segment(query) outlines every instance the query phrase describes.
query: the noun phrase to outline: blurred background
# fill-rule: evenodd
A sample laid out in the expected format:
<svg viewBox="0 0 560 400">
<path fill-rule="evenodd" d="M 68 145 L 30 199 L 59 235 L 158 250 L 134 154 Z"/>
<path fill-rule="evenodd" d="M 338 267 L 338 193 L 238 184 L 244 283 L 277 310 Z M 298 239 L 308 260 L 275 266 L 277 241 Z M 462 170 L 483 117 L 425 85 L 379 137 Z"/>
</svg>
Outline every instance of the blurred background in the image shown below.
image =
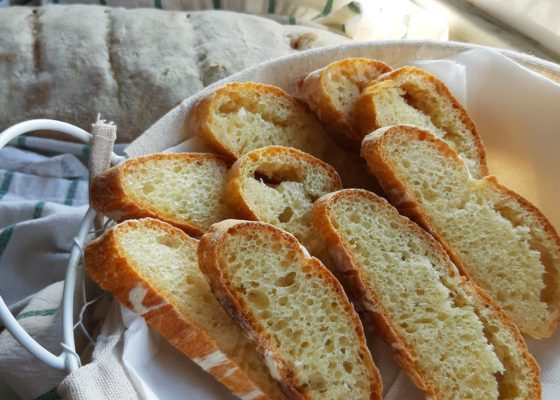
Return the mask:
<svg viewBox="0 0 560 400">
<path fill-rule="evenodd" d="M 558 62 L 560 58 L 560 2 L 556 0 L 383 0 L 347 1 L 320 0 L 316 1 L 248 0 L 86 0 L 79 1 L 68 0 L 0 0 L 0 6 L 17 5 L 74 4 L 92 4 L 131 8 L 152 7 L 167 10 L 189 10 L 220 9 L 260 15 L 290 23 L 313 23 L 323 26 L 357 40 L 410 39 L 434 39 L 459 41 L 515 50 Z"/>
</svg>

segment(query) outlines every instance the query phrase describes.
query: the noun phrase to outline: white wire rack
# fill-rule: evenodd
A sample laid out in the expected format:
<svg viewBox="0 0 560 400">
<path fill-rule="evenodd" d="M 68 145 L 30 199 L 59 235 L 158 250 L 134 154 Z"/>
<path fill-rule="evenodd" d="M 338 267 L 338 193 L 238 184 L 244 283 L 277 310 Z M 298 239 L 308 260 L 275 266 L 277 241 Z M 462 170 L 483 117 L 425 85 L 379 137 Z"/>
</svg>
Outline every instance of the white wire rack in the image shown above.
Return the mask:
<svg viewBox="0 0 560 400">
<path fill-rule="evenodd" d="M 78 270 L 83 252 L 83 248 L 88 234 L 92 227 L 97 212 L 90 207 L 84 217 L 71 249 L 64 284 L 62 304 L 62 312 L 63 334 L 61 345 L 63 349 L 61 355 L 56 355 L 47 350 L 31 337 L 16 320 L 0 295 L 0 320 L 6 328 L 23 347 L 38 359 L 53 368 L 71 373 L 80 366 L 80 359 L 75 349 L 74 326 L 74 291 L 76 283 Z M 91 139 L 91 134 L 80 128 L 64 122 L 46 119 L 37 119 L 23 122 L 15 125 L 0 133 L 0 149 L 18 136 L 34 131 L 53 131 L 66 134 L 85 143 L 89 143 Z M 111 166 L 124 161 L 124 157 L 111 153 Z"/>
</svg>

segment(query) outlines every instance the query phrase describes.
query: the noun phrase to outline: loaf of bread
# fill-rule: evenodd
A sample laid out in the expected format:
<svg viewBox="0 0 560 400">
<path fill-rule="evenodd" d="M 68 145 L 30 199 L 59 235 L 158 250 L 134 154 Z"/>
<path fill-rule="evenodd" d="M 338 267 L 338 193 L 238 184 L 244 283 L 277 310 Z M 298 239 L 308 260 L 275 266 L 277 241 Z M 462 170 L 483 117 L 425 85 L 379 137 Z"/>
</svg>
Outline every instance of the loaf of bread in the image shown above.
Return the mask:
<svg viewBox="0 0 560 400">
<path fill-rule="evenodd" d="M 224 194 L 228 164 L 218 156 L 201 153 L 158 153 L 130 159 L 103 172 L 95 177 L 90 187 L 90 204 L 98 211 L 118 221 L 134 218 L 151 217 L 161 219 L 190 233 L 196 235 L 206 231 L 211 224 L 230 217 L 230 212 L 224 198 Z"/>
<path fill-rule="evenodd" d="M 113 293 L 122 304 L 141 316 L 173 345 L 221 382 L 242 399 L 285 399 L 270 375 L 262 357 L 256 351 L 237 325 L 223 310 L 212 294 L 203 274 L 199 271 L 196 250 L 199 241 L 191 238 L 179 229 L 159 220 L 147 218 L 122 222 L 85 247 L 84 264 L 91 277 L 104 289 Z"/>
<path fill-rule="evenodd" d="M 441 81 L 426 72 L 414 67 L 403 67 L 380 76 L 372 85 L 366 88 L 356 103 L 355 116 L 362 137 L 379 128 L 399 124 L 409 124 L 430 130 L 449 144 L 465 161 L 472 176 L 476 178 L 482 178 L 488 174 L 484 148 L 474 123 L 464 108 L 455 98 Z"/>
<path fill-rule="evenodd" d="M 325 194 L 342 189 L 342 183 L 336 171 L 329 165 L 303 152 L 292 148 L 277 146 L 270 146 L 254 150 L 237 160 L 229 171 L 226 188 L 226 197 L 239 218 L 265 222 L 278 227 L 294 235 L 307 249 L 311 254 L 316 255 L 321 251 L 317 248 L 321 245 L 311 227 L 311 211 L 314 201 Z"/>
<path fill-rule="evenodd" d="M 313 224 L 320 236 L 324 239 L 336 262 L 334 268 L 357 307 L 391 345 L 398 360 L 416 384 L 429 398 L 441 400 L 468 399 L 540 399 L 539 367 L 529 354 L 518 329 L 481 290 L 461 276 L 439 243 L 409 219 L 401 216 L 387 201 L 369 192 L 355 189 L 341 191 L 324 196 L 316 202 L 313 211 Z"/>
<path fill-rule="evenodd" d="M 317 259 L 307 256 L 295 237 L 273 226 L 259 222 L 227 220 L 212 226 L 202 238 L 198 250 L 199 266 L 209 281 L 212 291 L 221 304 L 240 324 L 264 356 L 272 376 L 280 382 L 287 397 L 291 399 L 343 399 L 349 396 L 355 400 L 381 398 L 381 380 L 367 348 L 361 323 L 338 281 Z"/>
<path fill-rule="evenodd" d="M 503 308 L 524 334 L 537 338 L 551 336 L 559 321 L 560 313 L 560 238 L 548 220 L 529 202 L 498 183 L 495 177 L 489 177 L 479 180 L 472 178 L 463 159 L 444 141 L 427 131 L 411 126 L 394 126 L 375 131 L 364 139 L 362 146 L 362 154 L 371 170 L 377 177 L 390 200 L 402 213 L 414 219 L 440 241 L 461 272 L 491 294 L 498 304 Z"/>
<path fill-rule="evenodd" d="M 74 124 L 88 131 L 98 112 L 119 125 L 118 142 L 130 142 L 183 100 L 195 94 L 205 86 L 256 64 L 305 49 L 347 43 L 350 39 L 324 30 L 294 25 L 282 25 L 269 19 L 245 14 L 221 11 L 185 12 L 150 9 L 130 9 L 89 5 L 52 5 L 44 7 L 0 7 L 0 131 L 23 120 L 35 118 L 52 118 Z"/>
<path fill-rule="evenodd" d="M 349 58 L 329 64 L 325 67 L 311 73 L 300 83 L 300 89 L 303 97 L 308 104 L 331 134 L 335 136 L 341 144 L 359 148 L 363 135 L 353 127 L 358 126 L 354 118 L 354 111 L 356 103 L 362 91 L 374 80 L 382 74 L 392 70 L 389 66 L 379 61 L 362 58 Z"/>
<path fill-rule="evenodd" d="M 312 155 L 333 166 L 340 175 L 345 187 L 359 187 L 369 189 L 375 189 L 372 184 L 373 180 L 369 175 L 363 161 L 352 152 L 344 150 L 334 142 L 314 115 L 303 102 L 289 95 L 279 88 L 272 86 L 249 82 L 247 83 L 230 83 L 220 88 L 210 96 L 202 100 L 196 107 L 194 114 L 194 125 L 198 135 L 215 151 L 234 160 L 253 150 L 270 145 L 276 145 L 296 148 Z"/>
</svg>

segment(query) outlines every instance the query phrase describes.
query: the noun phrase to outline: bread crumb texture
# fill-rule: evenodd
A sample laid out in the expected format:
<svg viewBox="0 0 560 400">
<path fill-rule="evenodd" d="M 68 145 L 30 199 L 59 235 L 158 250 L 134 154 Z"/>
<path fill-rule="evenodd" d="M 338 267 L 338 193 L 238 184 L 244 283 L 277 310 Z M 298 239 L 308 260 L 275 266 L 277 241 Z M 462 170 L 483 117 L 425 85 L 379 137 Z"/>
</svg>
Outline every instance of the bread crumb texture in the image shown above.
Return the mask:
<svg viewBox="0 0 560 400">
<path fill-rule="evenodd" d="M 319 244 L 311 226 L 311 211 L 314 201 L 325 194 L 342 189 L 342 185 L 336 171 L 328 165 L 298 150 L 277 146 L 270 146 L 265 148 L 254 150 L 239 160 L 234 167 L 238 166 L 240 175 L 236 180 L 238 187 L 243 199 L 254 213 L 259 221 L 269 223 L 293 234 L 313 254 Z"/>
<path fill-rule="evenodd" d="M 194 153 L 190 153 L 187 159 L 184 154 L 160 154 L 134 159 L 123 168 L 123 185 L 127 194 L 137 203 L 157 214 L 171 215 L 173 219 L 187 221 L 206 230 L 212 223 L 220 221 L 228 217 L 229 213 L 224 197 L 227 164 L 215 156 Z"/>
<path fill-rule="evenodd" d="M 362 58 L 349 58 L 332 63 L 321 69 L 312 72 L 305 78 L 301 84 L 302 95 L 330 133 L 342 140 L 349 141 L 353 144 L 359 144 L 362 137 L 357 130 L 354 111 L 356 103 L 362 91 L 374 80 L 382 74 L 391 70 L 389 66 L 379 61 Z"/>
<path fill-rule="evenodd" d="M 303 102 L 289 95 L 279 88 L 272 86 L 248 82 L 249 83 L 230 83 L 217 90 L 211 97 L 199 104 L 196 113 L 198 132 L 204 140 L 221 153 L 236 159 L 255 149 L 271 145 L 276 145 L 296 148 L 312 155 L 330 164 L 339 172 L 346 187 L 372 188 L 372 181 L 361 159 L 353 153 L 342 148 L 331 138 L 315 116 Z"/>
<path fill-rule="evenodd" d="M 491 294 L 524 333 L 537 337 L 549 336 L 557 324 L 560 301 L 560 247 L 557 234 L 541 214 L 517 195 L 498 185 L 494 177 L 478 180 L 471 178 L 465 166 L 444 143 L 436 140 L 424 139 L 423 136 L 434 137 L 427 132 L 422 133 L 391 134 L 383 142 L 383 155 L 407 190 L 421 205 L 432 226 L 453 252 L 457 254 L 468 276 Z"/>
<path fill-rule="evenodd" d="M 373 391 L 371 374 L 363 360 L 367 356 L 363 337 L 358 336 L 356 322 L 351 316 L 354 312 L 345 297 L 333 287 L 334 281 L 329 281 L 323 273 L 316 272 L 319 262 L 304 256 L 298 246 L 286 241 L 284 234 L 275 230 L 238 229 L 235 235 L 230 235 L 224 245 L 224 256 L 227 261 L 227 273 L 234 291 L 242 295 L 249 312 L 263 329 L 271 347 L 270 351 L 277 354 L 289 368 L 290 378 L 296 382 L 299 391 L 314 399 L 341 399 L 349 395 L 356 399 L 369 399 Z"/>
<path fill-rule="evenodd" d="M 120 230 L 118 237 L 119 250 L 129 261 L 135 270 L 184 315 L 209 334 L 215 340 L 219 350 L 194 361 L 203 367 L 210 369 L 222 365 L 226 360 L 224 353 L 238 364 L 271 398 L 280 399 L 284 398 L 272 379 L 262 359 L 234 321 L 228 316 L 214 297 L 204 276 L 199 269 L 196 252 L 197 243 L 194 239 L 186 240 L 182 232 L 174 233 L 168 229 L 162 229 L 155 224 Z"/>
<path fill-rule="evenodd" d="M 378 78 L 381 73 L 389 71 L 390 67 L 378 61 L 358 58 L 359 59 L 346 59 L 330 65 L 325 69 L 325 73 L 321 82 L 330 99 L 336 107 L 347 119 L 351 119 L 355 103 L 361 93 L 374 79 Z"/>
<path fill-rule="evenodd" d="M 486 162 L 481 140 L 470 117 L 441 81 L 426 72 L 413 67 L 404 67 L 384 75 L 365 90 L 357 103 L 357 118 L 361 125 L 360 130 L 364 136 L 376 129 L 383 127 L 400 124 L 408 124 L 432 131 L 434 135 L 446 141 L 465 161 L 469 170 L 474 177 L 481 178 L 487 174 Z"/>
<path fill-rule="evenodd" d="M 503 372 L 504 368 L 484 334 L 484 327 L 474 311 L 472 298 L 462 289 L 458 274 L 451 275 L 448 269 L 450 264 L 445 255 L 403 222 L 395 210 L 388 206 L 354 196 L 350 196 L 335 202 L 329 214 L 331 222 L 339 234 L 347 250 L 352 254 L 356 264 L 364 275 L 367 288 L 384 308 L 390 323 L 411 353 L 412 365 L 435 391 L 438 399 L 498 399 L 498 386 L 496 375 Z"/>
</svg>

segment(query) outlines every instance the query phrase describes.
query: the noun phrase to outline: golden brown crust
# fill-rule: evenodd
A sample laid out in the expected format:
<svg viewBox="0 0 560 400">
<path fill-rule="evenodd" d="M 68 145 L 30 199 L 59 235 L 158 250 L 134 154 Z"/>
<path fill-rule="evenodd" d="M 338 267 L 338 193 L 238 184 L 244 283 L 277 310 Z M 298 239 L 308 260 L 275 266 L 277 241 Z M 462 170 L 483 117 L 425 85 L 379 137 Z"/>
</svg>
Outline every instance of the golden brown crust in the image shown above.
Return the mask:
<svg viewBox="0 0 560 400">
<path fill-rule="evenodd" d="M 90 185 L 90 203 L 94 209 L 119 222 L 129 219 L 143 218 L 147 217 L 159 219 L 169 223 L 193 235 L 200 235 L 205 231 L 205 227 L 191 220 L 179 219 L 171 213 L 157 208 L 149 204 L 137 201 L 129 194 L 124 186 L 124 175 L 140 166 L 159 160 L 178 160 L 185 163 L 198 163 L 205 160 L 211 160 L 227 169 L 229 165 L 225 160 L 216 155 L 203 153 L 156 153 L 147 156 L 132 158 L 105 171 L 96 176 Z"/>
<path fill-rule="evenodd" d="M 388 199 L 399 211 L 419 224 L 440 242 L 462 274 L 471 280 L 471 274 L 451 245 L 445 239 L 436 226 L 419 200 L 408 190 L 391 165 L 390 158 L 385 151 L 384 141 L 388 140 L 391 135 L 408 135 L 415 140 L 429 142 L 456 164 L 458 169 L 465 169 L 464 163 L 453 149 L 446 143 L 429 132 L 412 126 L 404 125 L 397 125 L 389 127 L 382 128 L 367 136 L 362 143 L 362 156 L 366 161 L 371 172 L 375 174 Z M 483 179 L 506 196 L 517 203 L 541 223 L 550 240 L 554 242 L 560 249 L 560 238 L 552 225 L 548 220 L 535 206 L 518 194 L 506 188 L 498 183 L 496 177 L 488 176 Z M 555 320 L 551 321 L 542 337 L 526 331 L 525 334 L 535 338 L 547 337 L 553 333 L 560 321 L 560 314 Z M 556 304 L 548 304 L 553 311 L 558 310 L 560 305 Z"/>
<path fill-rule="evenodd" d="M 275 345 L 270 341 L 261 324 L 250 315 L 248 306 L 243 297 L 229 286 L 230 279 L 225 264 L 226 262 L 220 254 L 225 244 L 228 235 L 232 235 L 241 230 L 269 231 L 283 242 L 283 246 L 305 256 L 297 240 L 292 235 L 271 225 L 258 222 L 253 222 L 233 220 L 227 220 L 216 224 L 201 238 L 198 250 L 199 266 L 201 270 L 207 277 L 214 294 L 224 308 L 240 325 L 247 334 L 255 343 L 259 352 L 272 357 L 282 379 L 280 383 L 285 394 L 290 399 L 309 399 L 308 395 L 302 390 L 301 383 L 297 381 L 291 368 L 276 354 L 267 352 L 268 349 L 274 349 Z M 352 306 L 336 278 L 315 258 L 310 258 L 309 263 L 312 267 L 314 272 L 324 280 L 325 284 L 333 287 L 347 314 L 351 317 L 353 326 L 360 341 L 362 358 L 370 373 L 372 384 L 371 400 L 380 399 L 382 386 L 379 372 L 375 366 L 365 343 L 365 337 L 361 323 Z"/>
<path fill-rule="evenodd" d="M 286 163 L 289 164 L 291 159 L 298 159 L 318 169 L 322 169 L 325 173 L 329 175 L 331 181 L 335 187 L 342 188 L 342 182 L 338 174 L 334 168 L 328 164 L 302 151 L 292 148 L 280 146 L 267 146 L 250 152 L 236 161 L 228 172 L 226 187 L 226 198 L 235 212 L 237 217 L 250 220 L 259 220 L 258 216 L 250 206 L 244 195 L 242 184 L 244 179 L 249 177 L 249 170 L 253 165 L 258 164 L 261 158 L 281 155 L 286 158 Z"/>
<path fill-rule="evenodd" d="M 383 84 L 374 82 L 372 85 L 366 88 L 358 99 L 355 106 L 354 112 L 355 116 L 354 118 L 355 124 L 354 128 L 360 135 L 363 138 L 376 129 L 381 127 L 377 119 L 377 111 L 373 97 L 375 97 L 377 89 L 384 86 Z"/>
<path fill-rule="evenodd" d="M 135 270 L 120 250 L 117 237 L 121 231 L 132 229 L 137 226 L 151 227 L 168 232 L 193 246 L 197 246 L 197 240 L 191 238 L 181 231 L 161 221 L 149 219 L 127 221 L 110 230 L 87 246 L 84 253 L 84 265 L 89 274 L 103 289 L 111 292 L 123 304 L 128 308 L 134 311 L 135 305 L 129 301 L 129 294 L 140 287 L 147 291 L 140 305 L 148 311 L 141 316 L 180 351 L 195 361 L 215 352 L 221 352 L 214 341 L 203 329 L 199 327 L 187 316 L 181 313 L 176 305 L 156 289 Z M 234 393 L 241 396 L 260 391 L 259 387 L 249 379 L 248 375 L 233 361 L 227 358 L 223 364 L 207 367 L 207 371 Z M 262 392 L 256 399 L 264 400 L 268 398 Z"/>
<path fill-rule="evenodd" d="M 299 86 L 303 96 L 311 108 L 316 114 L 327 130 L 343 145 L 351 145 L 358 147 L 363 136 L 353 128 L 353 122 L 348 119 L 335 104 L 325 87 L 325 82 L 330 79 L 330 75 L 334 73 L 343 73 L 343 71 L 355 70 L 356 67 L 360 65 L 369 69 L 370 75 L 368 80 L 374 80 L 380 75 L 391 70 L 391 67 L 380 61 L 362 58 L 350 58 L 332 63 L 321 69 L 313 72 L 306 76 Z M 361 77 L 356 77 L 355 82 L 362 91 L 363 87 L 358 80 Z M 346 75 L 350 78 L 353 78 L 353 72 Z"/>
<path fill-rule="evenodd" d="M 315 203 L 312 214 L 312 219 L 315 230 L 325 241 L 335 261 L 336 276 L 340 279 L 353 302 L 363 315 L 366 321 L 374 325 L 376 329 L 386 341 L 393 345 L 395 355 L 401 365 L 417 386 L 429 396 L 440 398 L 433 383 L 417 368 L 418 361 L 403 337 L 393 329 L 389 314 L 376 297 L 367 287 L 365 278 L 362 271 L 351 252 L 346 249 L 351 248 L 339 234 L 337 229 L 331 222 L 330 215 L 332 208 L 336 201 L 346 197 L 359 199 L 363 198 L 393 210 L 400 223 L 407 226 L 424 240 L 447 260 L 447 269 L 450 276 L 458 276 L 458 271 L 447 256 L 442 246 L 436 240 L 417 225 L 406 218 L 400 216 L 396 210 L 384 199 L 372 193 L 357 189 L 345 189 L 322 197 Z M 503 310 L 480 288 L 465 278 L 461 278 L 461 286 L 472 295 L 477 297 L 483 306 L 492 310 L 505 326 L 515 340 L 523 356 L 525 363 L 525 370 L 531 377 L 531 391 L 527 399 L 539 399 L 541 390 L 539 375 L 539 367 L 534 359 L 529 353 L 519 330 L 505 314 Z"/>
<path fill-rule="evenodd" d="M 455 98 L 446 85 L 434 76 L 420 69 L 411 66 L 407 66 L 386 73 L 380 76 L 369 88 L 364 91 L 364 95 L 359 99 L 356 107 L 357 119 L 359 125 L 358 129 L 363 137 L 368 134 L 381 127 L 377 120 L 375 106 L 371 100 L 371 96 L 375 91 L 375 86 L 381 84 L 385 81 L 397 81 L 402 75 L 412 74 L 419 76 L 430 83 L 434 87 L 438 94 L 446 99 L 457 113 L 461 121 L 466 127 L 476 148 L 476 159 L 480 173 L 476 178 L 481 178 L 488 175 L 488 169 L 485 149 L 481 138 L 477 130 L 475 123 L 460 102 Z"/>
</svg>

